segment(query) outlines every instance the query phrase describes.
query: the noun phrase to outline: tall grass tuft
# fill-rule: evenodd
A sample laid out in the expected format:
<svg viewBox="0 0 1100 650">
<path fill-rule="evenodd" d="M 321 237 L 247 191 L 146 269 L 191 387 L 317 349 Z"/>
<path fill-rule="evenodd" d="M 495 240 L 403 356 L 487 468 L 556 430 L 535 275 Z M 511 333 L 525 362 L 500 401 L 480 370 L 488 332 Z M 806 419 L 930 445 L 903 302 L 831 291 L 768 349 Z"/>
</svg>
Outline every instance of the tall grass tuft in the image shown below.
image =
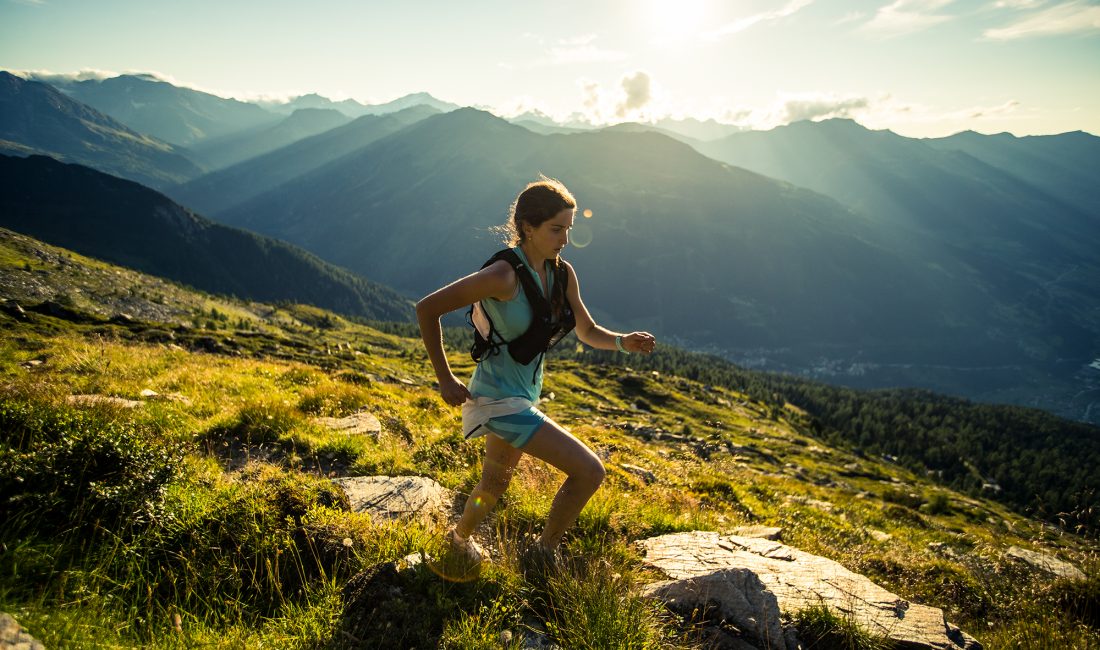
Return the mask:
<svg viewBox="0 0 1100 650">
<path fill-rule="evenodd" d="M 823 604 L 801 610 L 794 616 L 799 638 L 806 647 L 818 650 L 887 650 L 890 646 L 886 640 L 875 636 L 859 627 L 852 618 L 840 615 Z"/>
<path fill-rule="evenodd" d="M 568 563 L 559 571 L 549 576 L 540 595 L 536 596 L 534 607 L 546 624 L 547 631 L 562 647 L 583 649 L 621 648 L 626 649 L 647 649 L 660 647 L 664 634 L 659 619 L 660 605 L 638 596 L 631 577 L 605 559 L 591 557 L 590 560 Z"/>
</svg>

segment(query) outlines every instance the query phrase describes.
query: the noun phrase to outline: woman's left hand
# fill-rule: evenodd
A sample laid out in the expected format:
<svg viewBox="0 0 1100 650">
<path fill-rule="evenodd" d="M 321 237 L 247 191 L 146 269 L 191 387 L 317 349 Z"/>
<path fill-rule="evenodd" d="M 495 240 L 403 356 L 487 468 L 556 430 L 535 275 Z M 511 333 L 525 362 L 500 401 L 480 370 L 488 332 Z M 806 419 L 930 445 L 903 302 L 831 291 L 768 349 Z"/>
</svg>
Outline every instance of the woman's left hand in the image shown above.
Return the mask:
<svg viewBox="0 0 1100 650">
<path fill-rule="evenodd" d="M 624 349 L 631 353 L 651 354 L 656 346 L 655 336 L 647 332 L 633 332 L 623 336 L 622 341 Z"/>
</svg>

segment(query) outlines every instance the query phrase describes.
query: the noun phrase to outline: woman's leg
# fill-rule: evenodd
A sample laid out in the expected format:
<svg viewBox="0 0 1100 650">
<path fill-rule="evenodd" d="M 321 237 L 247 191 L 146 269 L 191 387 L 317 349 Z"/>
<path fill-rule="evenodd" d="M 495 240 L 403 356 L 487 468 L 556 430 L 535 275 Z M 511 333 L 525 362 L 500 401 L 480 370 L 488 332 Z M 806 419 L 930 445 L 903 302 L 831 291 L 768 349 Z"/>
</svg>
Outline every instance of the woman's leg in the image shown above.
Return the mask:
<svg viewBox="0 0 1100 650">
<path fill-rule="evenodd" d="M 541 544 L 549 550 L 557 547 L 566 529 L 574 523 L 583 508 L 605 478 L 605 470 L 601 461 L 586 445 L 552 421 L 548 420 L 535 433 L 527 444 L 521 450 L 536 457 L 565 472 L 567 477 L 554 499 L 541 539 Z"/>
<path fill-rule="evenodd" d="M 485 435 L 485 454 L 481 479 L 468 498 L 462 516 L 453 531 L 461 538 L 468 538 L 491 510 L 509 485 L 514 469 L 522 454 L 520 450 L 513 447 L 507 442 L 493 433 Z"/>
</svg>

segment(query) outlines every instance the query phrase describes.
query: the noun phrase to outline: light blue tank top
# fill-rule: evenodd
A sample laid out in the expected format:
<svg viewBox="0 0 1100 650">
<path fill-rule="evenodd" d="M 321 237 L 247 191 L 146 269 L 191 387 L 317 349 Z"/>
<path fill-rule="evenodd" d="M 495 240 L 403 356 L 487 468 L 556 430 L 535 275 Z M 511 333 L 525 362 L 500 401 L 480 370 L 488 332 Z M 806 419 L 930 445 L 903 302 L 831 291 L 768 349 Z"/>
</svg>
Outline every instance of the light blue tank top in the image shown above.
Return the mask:
<svg viewBox="0 0 1100 650">
<path fill-rule="evenodd" d="M 508 397 L 525 397 L 533 402 L 538 400 L 543 384 L 543 356 L 539 355 L 527 365 L 521 365 L 512 358 L 504 345 L 497 354 L 484 358 L 476 367 L 468 387 L 474 397 L 490 397 L 496 399 Z M 511 341 L 526 331 L 533 317 L 532 309 L 521 286 L 517 283 L 516 294 L 509 300 L 505 301 L 489 298 L 481 301 L 481 305 L 504 340 Z M 531 267 L 525 255 L 519 247 L 512 248 L 524 263 L 527 271 L 533 276 L 540 291 L 545 296 L 541 280 Z M 552 290 L 554 280 L 550 260 L 545 262 L 548 281 Z"/>
</svg>

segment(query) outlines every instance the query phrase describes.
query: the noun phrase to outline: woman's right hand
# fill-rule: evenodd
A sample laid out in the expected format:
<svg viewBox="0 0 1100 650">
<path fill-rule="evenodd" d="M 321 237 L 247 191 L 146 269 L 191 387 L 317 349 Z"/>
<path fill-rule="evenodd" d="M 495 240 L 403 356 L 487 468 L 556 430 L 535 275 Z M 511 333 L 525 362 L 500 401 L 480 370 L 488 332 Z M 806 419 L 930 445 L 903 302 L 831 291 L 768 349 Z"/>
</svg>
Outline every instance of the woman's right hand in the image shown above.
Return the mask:
<svg viewBox="0 0 1100 650">
<path fill-rule="evenodd" d="M 459 406 L 472 397 L 467 387 L 452 374 L 448 379 L 440 382 L 439 391 L 444 402 L 451 406 Z"/>
</svg>

